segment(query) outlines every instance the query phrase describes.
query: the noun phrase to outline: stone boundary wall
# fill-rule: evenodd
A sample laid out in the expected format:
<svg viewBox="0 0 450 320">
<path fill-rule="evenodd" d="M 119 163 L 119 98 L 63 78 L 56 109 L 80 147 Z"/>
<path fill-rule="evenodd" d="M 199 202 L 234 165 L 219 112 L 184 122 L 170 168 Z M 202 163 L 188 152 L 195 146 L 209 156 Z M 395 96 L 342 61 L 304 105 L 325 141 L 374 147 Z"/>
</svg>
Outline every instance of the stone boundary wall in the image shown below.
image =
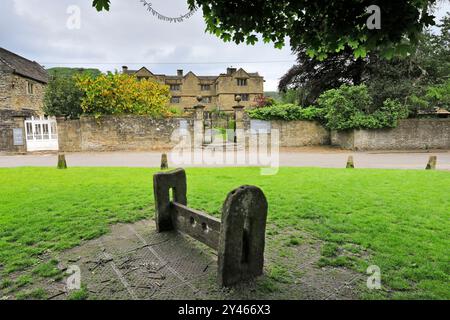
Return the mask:
<svg viewBox="0 0 450 320">
<path fill-rule="evenodd" d="M 25 134 L 24 121 L 26 117 L 36 116 L 36 113 L 32 110 L 24 110 L 20 111 L 12 110 L 0 110 L 0 153 L 26 153 L 26 141 Z M 14 145 L 13 130 L 16 128 L 22 128 L 22 139 L 23 137 L 22 145 L 18 146 Z"/>
<path fill-rule="evenodd" d="M 296 147 L 326 145 L 331 145 L 352 150 L 408 150 L 431 149 L 450 149 L 450 119 L 408 119 L 400 121 L 398 128 L 389 129 L 336 131 L 331 132 L 315 121 L 270 121 L 271 130 L 278 129 L 280 134 L 280 147 Z M 180 120 L 184 121 L 187 129 L 192 137 L 194 126 L 194 118 L 176 118 L 154 119 L 149 117 L 125 115 L 127 116 L 102 116 L 99 120 L 89 116 L 84 116 L 77 120 L 70 120 L 58 119 L 59 141 L 60 151 L 71 152 L 82 152 L 91 151 L 95 152 L 112 151 L 146 151 L 171 149 L 177 142 L 170 139 L 175 129 L 180 128 Z M 246 117 L 243 122 L 245 131 L 250 129 L 250 120 Z"/>
<path fill-rule="evenodd" d="M 409 119 L 401 120 L 396 128 L 388 129 L 359 130 L 339 131 L 333 131 L 331 134 L 331 144 L 345 149 L 358 150 L 406 150 L 429 149 L 450 149 L 450 118 L 438 119 L 434 118 L 428 119 Z"/>
<path fill-rule="evenodd" d="M 275 129 L 279 130 L 280 142 L 280 147 L 301 147 L 305 146 L 330 145 L 330 132 L 319 123 L 312 121 L 271 121 L 271 130 Z"/>
<path fill-rule="evenodd" d="M 331 139 L 330 131 L 324 127 L 319 123 L 315 121 L 292 121 L 272 120 L 265 122 L 270 123 L 271 130 L 279 130 L 280 142 L 280 147 L 298 147 L 311 146 L 330 145 Z M 243 119 L 244 124 L 243 128 L 247 131 L 251 129 L 251 120 L 245 112 Z"/>
<path fill-rule="evenodd" d="M 126 115 L 124 116 L 103 116 L 99 119 L 89 116 L 83 116 L 77 120 L 71 120 L 57 119 L 58 123 L 59 141 L 60 151 L 69 152 L 80 152 L 92 151 L 96 152 L 111 151 L 147 151 L 167 149 L 172 148 L 175 144 L 171 139 L 174 130 L 180 128 L 180 121 L 184 119 L 187 123 L 187 129 L 192 132 L 193 124 L 193 120 L 181 118 L 172 118 L 156 119 L 144 116 L 136 116 Z"/>
</svg>

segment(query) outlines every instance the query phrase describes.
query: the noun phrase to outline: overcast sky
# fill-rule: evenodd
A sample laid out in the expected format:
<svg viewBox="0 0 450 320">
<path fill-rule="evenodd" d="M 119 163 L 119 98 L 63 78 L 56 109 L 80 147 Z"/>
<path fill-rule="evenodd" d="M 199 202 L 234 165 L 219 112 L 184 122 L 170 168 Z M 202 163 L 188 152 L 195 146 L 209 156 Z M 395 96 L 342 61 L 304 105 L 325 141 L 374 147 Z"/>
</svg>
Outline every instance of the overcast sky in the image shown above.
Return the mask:
<svg viewBox="0 0 450 320">
<path fill-rule="evenodd" d="M 0 46 L 47 66 L 96 67 L 104 71 L 120 69 L 122 65 L 127 65 L 131 68 L 139 68 L 144 65 L 155 73 L 175 74 L 177 69 L 190 70 L 199 75 L 214 75 L 224 71 L 227 66 L 242 67 L 250 72 L 258 72 L 266 78 L 265 91 L 276 90 L 279 78 L 295 63 L 295 57 L 291 53 L 289 45 L 281 50 L 273 48 L 272 44 L 259 43 L 255 46 L 239 45 L 224 43 L 214 36 L 205 33 L 205 25 L 200 11 L 184 23 L 170 23 L 161 21 L 147 12 L 139 0 L 112 0 L 111 12 L 98 13 L 91 6 L 92 0 L 0 0 Z M 186 0 L 149 0 L 158 11 L 168 16 L 178 16 L 187 12 Z M 67 22 L 71 15 L 66 12 L 71 5 L 80 7 L 81 19 L 80 29 L 68 29 Z M 440 18 L 446 11 L 450 11 L 450 3 L 444 1 L 437 13 Z"/>
</svg>

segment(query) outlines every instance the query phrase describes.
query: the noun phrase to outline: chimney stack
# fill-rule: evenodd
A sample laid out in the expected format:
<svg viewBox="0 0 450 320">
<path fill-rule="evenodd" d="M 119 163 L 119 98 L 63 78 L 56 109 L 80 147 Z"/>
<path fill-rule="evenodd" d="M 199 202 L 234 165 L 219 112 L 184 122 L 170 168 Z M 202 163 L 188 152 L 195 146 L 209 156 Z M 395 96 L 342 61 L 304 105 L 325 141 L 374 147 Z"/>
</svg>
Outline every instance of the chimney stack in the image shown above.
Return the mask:
<svg viewBox="0 0 450 320">
<path fill-rule="evenodd" d="M 236 73 L 237 69 L 232 67 L 228 67 L 230 68 L 227 68 L 227 75 L 232 75 L 235 71 Z"/>
<path fill-rule="evenodd" d="M 183 76 L 183 71 L 184 70 L 180 69 L 178 70 L 177 71 L 177 75 L 181 77 Z"/>
<path fill-rule="evenodd" d="M 128 67 L 126 66 L 122 66 L 122 70 L 124 74 L 125 73 L 128 71 Z"/>
</svg>

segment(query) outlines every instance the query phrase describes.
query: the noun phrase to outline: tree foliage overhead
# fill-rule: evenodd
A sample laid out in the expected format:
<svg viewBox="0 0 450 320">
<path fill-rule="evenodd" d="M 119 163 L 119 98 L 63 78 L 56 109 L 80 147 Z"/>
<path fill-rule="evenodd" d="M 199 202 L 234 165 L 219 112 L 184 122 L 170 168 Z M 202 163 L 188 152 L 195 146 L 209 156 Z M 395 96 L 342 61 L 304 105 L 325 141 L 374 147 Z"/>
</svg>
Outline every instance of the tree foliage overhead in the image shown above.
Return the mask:
<svg viewBox="0 0 450 320">
<path fill-rule="evenodd" d="M 284 96 L 296 94 L 296 102 L 306 106 L 315 103 L 320 94 L 327 90 L 337 88 L 344 84 L 358 85 L 362 83 L 366 84 L 374 101 L 374 106 L 380 106 L 388 98 L 397 99 L 405 103 L 410 95 L 419 95 L 426 91 L 428 86 L 444 83 L 450 74 L 450 15 L 443 19 L 439 25 L 439 29 L 434 32 L 427 31 L 419 35 L 419 41 L 414 51 L 406 57 L 397 57 L 389 60 L 383 59 L 377 51 L 370 52 L 365 58 L 355 58 L 352 54 L 351 50 L 347 49 L 337 53 L 330 54 L 328 58 L 322 61 L 311 58 L 307 55 L 304 47 L 295 50 L 297 57 L 297 64 L 290 69 L 281 79 L 279 85 L 280 92 L 288 92 Z"/>
<path fill-rule="evenodd" d="M 252 44 L 256 43 L 260 37 L 266 42 L 273 42 L 277 48 L 282 48 L 288 36 L 292 48 L 305 47 L 309 56 L 324 59 L 330 54 L 344 50 L 349 46 L 356 57 L 365 57 L 368 52 L 378 48 L 387 58 L 397 54 L 406 54 L 417 42 L 418 36 L 424 28 L 434 24 L 434 17 L 430 9 L 438 0 L 330 0 L 326 1 L 294 0 L 187 0 L 191 9 L 198 7 L 202 9 L 208 32 L 216 35 L 225 41 Z M 371 16 L 373 12 L 367 11 L 368 6 L 377 5 L 381 12 L 381 28 L 372 30 L 367 27 L 367 21 Z M 93 0 L 93 6 L 98 10 L 110 10 L 110 0 Z"/>
<path fill-rule="evenodd" d="M 434 24 L 434 17 L 430 12 L 430 6 L 434 5 L 437 0 L 345 0 L 314 1 L 308 0 L 276 0 L 272 1 L 262 0 L 187 0 L 191 7 L 197 6 L 202 8 L 208 31 L 227 41 L 254 43 L 258 40 L 260 34 L 265 42 L 273 41 L 276 47 L 282 47 L 287 36 L 293 49 L 302 46 L 306 48 L 308 55 L 323 59 L 332 53 L 344 50 L 346 46 L 350 47 L 356 57 L 363 57 L 370 51 L 376 48 L 381 49 L 386 56 L 390 57 L 396 54 L 405 54 L 412 44 L 417 43 L 417 37 L 425 27 Z M 377 5 L 381 10 L 381 29 L 368 30 L 367 21 L 373 12 L 367 12 L 367 8 L 372 5 Z"/>
</svg>

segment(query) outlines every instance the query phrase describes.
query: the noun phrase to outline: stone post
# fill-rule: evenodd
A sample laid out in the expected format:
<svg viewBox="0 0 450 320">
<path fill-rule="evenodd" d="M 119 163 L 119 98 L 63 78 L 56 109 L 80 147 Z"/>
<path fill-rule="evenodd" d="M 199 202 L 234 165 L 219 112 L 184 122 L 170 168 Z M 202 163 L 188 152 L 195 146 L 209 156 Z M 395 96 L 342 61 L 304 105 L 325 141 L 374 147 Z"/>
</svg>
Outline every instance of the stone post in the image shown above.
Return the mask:
<svg viewBox="0 0 450 320">
<path fill-rule="evenodd" d="M 349 169 L 353 169 L 355 168 L 354 163 L 354 161 L 353 156 L 349 156 L 347 162 L 346 168 Z"/>
<path fill-rule="evenodd" d="M 236 100 L 239 104 L 237 105 L 233 107 L 234 111 L 235 129 L 235 142 L 238 146 L 240 145 L 244 145 L 245 143 L 244 118 L 244 107 L 240 105 L 239 105 L 240 100 L 240 96 L 236 96 Z"/>
<path fill-rule="evenodd" d="M 163 155 L 162 153 L 161 160 L 161 170 L 167 170 L 169 168 L 168 163 L 168 157 L 166 153 L 164 153 Z"/>
<path fill-rule="evenodd" d="M 437 157 L 438 156 L 430 156 L 429 159 L 428 164 L 427 162 L 426 170 L 434 170 L 436 169 Z"/>
<path fill-rule="evenodd" d="M 59 153 L 58 156 L 58 161 L 57 168 L 60 169 L 67 169 L 67 164 L 66 160 L 65 155 L 64 153 Z"/>
<path fill-rule="evenodd" d="M 58 141 L 59 151 L 61 152 L 65 152 L 66 141 L 65 141 L 67 136 L 66 131 L 66 117 L 61 115 L 55 117 L 57 124 L 58 137 Z"/>
</svg>

